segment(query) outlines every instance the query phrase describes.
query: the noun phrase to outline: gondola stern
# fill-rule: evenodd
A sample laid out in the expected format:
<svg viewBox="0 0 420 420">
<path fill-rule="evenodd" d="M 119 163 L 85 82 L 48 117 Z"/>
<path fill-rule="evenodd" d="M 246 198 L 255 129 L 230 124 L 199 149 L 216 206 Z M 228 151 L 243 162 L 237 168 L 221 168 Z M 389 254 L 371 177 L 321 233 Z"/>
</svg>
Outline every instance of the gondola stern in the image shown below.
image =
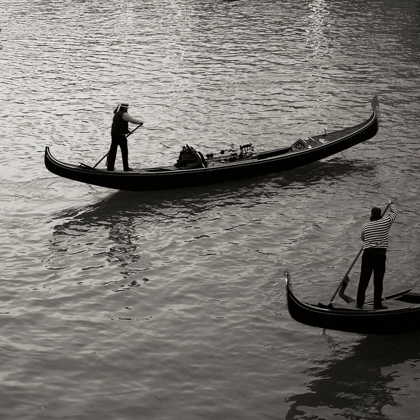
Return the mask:
<svg viewBox="0 0 420 420">
<path fill-rule="evenodd" d="M 51 156 L 50 150 L 49 146 L 46 146 L 45 148 L 44 157 L 44 161 L 47 162 L 48 157 Z"/>
<path fill-rule="evenodd" d="M 288 299 L 289 301 L 289 295 L 290 295 L 294 296 L 292 290 L 291 281 L 291 277 L 290 273 L 288 269 L 284 269 L 283 274 L 285 279 L 286 287 L 286 291 Z"/>
<path fill-rule="evenodd" d="M 56 173 L 51 170 L 51 165 L 53 158 L 51 154 L 49 146 L 47 146 L 45 147 L 44 158 L 44 162 L 45 166 L 50 172 L 54 173 Z"/>
<path fill-rule="evenodd" d="M 379 106 L 379 100 L 377 95 L 375 95 L 372 100 L 371 103 L 372 109 L 375 113 L 378 110 Z"/>
</svg>

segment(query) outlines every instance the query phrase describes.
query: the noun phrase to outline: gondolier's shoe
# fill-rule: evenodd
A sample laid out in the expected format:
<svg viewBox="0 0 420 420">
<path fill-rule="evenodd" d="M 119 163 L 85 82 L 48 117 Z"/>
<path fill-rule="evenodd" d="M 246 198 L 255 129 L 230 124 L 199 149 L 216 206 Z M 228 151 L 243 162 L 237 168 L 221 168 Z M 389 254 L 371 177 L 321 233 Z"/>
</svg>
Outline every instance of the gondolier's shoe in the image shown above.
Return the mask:
<svg viewBox="0 0 420 420">
<path fill-rule="evenodd" d="M 125 169 L 123 170 L 125 171 L 133 171 L 133 169 L 129 167 Z"/>
<path fill-rule="evenodd" d="M 374 306 L 374 310 L 387 309 L 388 307 L 384 305 L 380 305 L 378 306 Z"/>
</svg>

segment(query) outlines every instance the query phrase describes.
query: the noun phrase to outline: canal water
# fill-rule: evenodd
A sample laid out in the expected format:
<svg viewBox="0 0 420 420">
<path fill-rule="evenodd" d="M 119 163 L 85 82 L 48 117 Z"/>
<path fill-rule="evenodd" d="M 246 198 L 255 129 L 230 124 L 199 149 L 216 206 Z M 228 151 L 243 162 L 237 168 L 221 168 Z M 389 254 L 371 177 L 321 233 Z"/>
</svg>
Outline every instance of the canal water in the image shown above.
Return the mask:
<svg viewBox="0 0 420 420">
<path fill-rule="evenodd" d="M 212 0 L 2 0 L 0 23 L 1 176 L 0 389 L 0 418 L 7 420 L 102 420 L 323 419 L 404 420 L 418 416 L 420 364 L 420 332 L 393 336 L 367 336 L 313 328 L 293 322 L 287 311 L 283 270 L 290 270 L 296 296 L 313 303 L 329 299 L 361 247 L 360 232 L 372 205 L 384 206 L 392 196 L 400 212 L 390 234 L 385 294 L 419 285 L 419 225 L 420 5 L 419 0 L 264 0 L 234 1 Z M 129 138 L 129 157 L 132 168 L 175 163 L 182 146 L 188 143 L 205 154 L 252 142 L 258 152 L 290 144 L 300 138 L 360 123 L 369 117 L 374 94 L 380 100 L 380 130 L 373 139 L 323 161 L 285 173 L 203 187 L 142 193 L 117 192 L 60 178 L 46 171 L 43 159 L 46 145 L 60 161 L 93 165 L 109 150 L 112 111 L 120 101 L 130 102 L 130 114 L 144 118 L 146 124 Z M 349 294 L 355 294 L 360 266 L 358 261 L 350 275 Z"/>
</svg>

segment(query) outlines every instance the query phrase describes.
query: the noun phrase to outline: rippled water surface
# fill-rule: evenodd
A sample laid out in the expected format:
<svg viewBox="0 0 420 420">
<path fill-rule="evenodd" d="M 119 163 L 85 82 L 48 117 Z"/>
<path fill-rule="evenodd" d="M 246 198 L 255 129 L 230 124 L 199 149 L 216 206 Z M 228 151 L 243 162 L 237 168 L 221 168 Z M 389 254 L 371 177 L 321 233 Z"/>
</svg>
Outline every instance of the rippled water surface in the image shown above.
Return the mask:
<svg viewBox="0 0 420 420">
<path fill-rule="evenodd" d="M 395 197 L 400 213 L 392 230 L 385 287 L 389 293 L 419 284 L 419 187 L 420 5 L 419 1 L 269 0 L 252 1 L 192 0 L 49 0 L 2 0 L 0 19 L 0 90 L 2 126 L 1 186 L 0 379 L 0 416 L 5 420 L 92 419 L 242 419 L 412 419 L 418 415 L 420 364 L 420 333 L 379 337 L 324 331 L 298 324 L 289 317 L 285 303 L 283 268 L 290 269 L 296 294 L 307 302 L 329 299 L 360 248 L 360 229 L 373 205 L 384 205 L 390 196 Z M 135 167 L 174 163 L 182 146 L 187 143 L 206 153 L 250 142 L 260 151 L 287 145 L 301 137 L 360 123 L 370 115 L 370 100 L 377 93 L 381 106 L 380 131 L 374 139 L 326 160 L 286 173 L 200 188 L 144 193 L 117 192 L 61 179 L 45 170 L 43 160 L 45 145 L 61 160 L 93 165 L 107 152 L 112 111 L 120 101 L 129 101 L 131 115 L 144 117 L 145 125 L 129 138 L 130 164 Z M 348 293 L 355 293 L 359 267 L 356 263 Z"/>
</svg>

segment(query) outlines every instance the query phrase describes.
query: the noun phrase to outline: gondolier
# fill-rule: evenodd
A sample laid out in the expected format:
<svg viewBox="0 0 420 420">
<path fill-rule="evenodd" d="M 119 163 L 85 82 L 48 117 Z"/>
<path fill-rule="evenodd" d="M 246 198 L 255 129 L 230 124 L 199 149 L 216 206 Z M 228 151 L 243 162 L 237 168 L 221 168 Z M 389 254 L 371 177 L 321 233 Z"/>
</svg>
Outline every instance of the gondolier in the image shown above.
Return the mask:
<svg viewBox="0 0 420 420">
<path fill-rule="evenodd" d="M 114 171 L 114 167 L 118 145 L 120 146 L 122 157 L 124 171 L 132 171 L 128 163 L 128 147 L 126 135 L 129 133 L 129 123 L 140 125 L 144 125 L 142 119 L 135 118 L 128 114 L 129 103 L 120 103 L 114 111 L 114 115 L 111 130 L 111 146 L 108 154 L 107 165 L 107 171 Z"/>
<path fill-rule="evenodd" d="M 392 200 L 389 200 L 390 208 L 390 214 L 381 218 L 381 209 L 374 206 L 371 210 L 370 222 L 365 223 L 362 229 L 361 238 L 363 242 L 363 253 L 361 267 L 361 271 L 357 295 L 357 308 L 362 309 L 365 301 L 365 293 L 369 283 L 372 273 L 374 277 L 374 309 L 386 309 L 387 307 L 382 304 L 383 281 L 386 267 L 386 252 L 388 247 L 389 231 L 397 215 L 397 210 Z"/>
</svg>

